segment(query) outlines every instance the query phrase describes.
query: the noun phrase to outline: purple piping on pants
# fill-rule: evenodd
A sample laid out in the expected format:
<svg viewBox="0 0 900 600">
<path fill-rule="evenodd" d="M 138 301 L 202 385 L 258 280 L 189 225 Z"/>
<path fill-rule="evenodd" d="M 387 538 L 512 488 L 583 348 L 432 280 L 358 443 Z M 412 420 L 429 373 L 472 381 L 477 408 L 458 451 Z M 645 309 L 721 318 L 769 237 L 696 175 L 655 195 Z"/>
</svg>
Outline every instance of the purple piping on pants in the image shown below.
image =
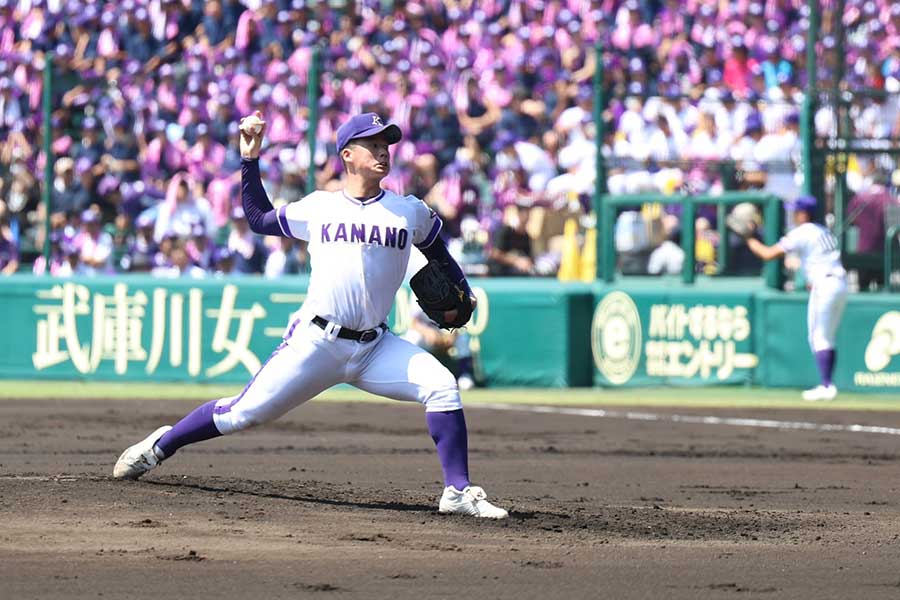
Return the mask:
<svg viewBox="0 0 900 600">
<path fill-rule="evenodd" d="M 294 330 L 299 323 L 301 319 L 296 319 L 291 325 L 286 336 L 284 336 L 285 342 L 282 344 L 286 343 L 286 340 L 291 337 L 291 336 L 294 331 Z"/>
<path fill-rule="evenodd" d="M 224 406 L 216 406 L 214 410 L 214 414 L 224 414 L 230 412 L 233 406 L 241 400 L 250 388 L 256 379 L 272 358 L 274 358 L 277 353 L 286 346 L 286 342 L 282 342 L 267 359 L 238 396 L 228 404 Z"/>
</svg>

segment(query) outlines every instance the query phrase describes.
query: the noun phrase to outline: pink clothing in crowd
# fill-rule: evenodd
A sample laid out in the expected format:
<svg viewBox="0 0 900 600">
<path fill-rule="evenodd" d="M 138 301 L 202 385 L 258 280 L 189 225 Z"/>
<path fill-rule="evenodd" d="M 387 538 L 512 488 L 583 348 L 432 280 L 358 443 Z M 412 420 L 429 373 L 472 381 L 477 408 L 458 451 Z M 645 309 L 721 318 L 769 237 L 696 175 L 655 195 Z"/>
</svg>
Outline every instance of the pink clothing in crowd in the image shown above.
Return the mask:
<svg viewBox="0 0 900 600">
<path fill-rule="evenodd" d="M 215 225 L 219 228 L 223 227 L 228 223 L 232 206 L 231 189 L 234 184 L 232 175 L 220 175 L 211 181 L 207 187 L 207 195 L 210 204 Z"/>
<path fill-rule="evenodd" d="M 189 175 L 196 181 L 201 181 L 210 178 L 220 171 L 225 159 L 226 150 L 221 144 L 214 142 L 205 145 L 200 142 L 196 142 L 187 153 L 186 158 L 187 167 Z"/>
<path fill-rule="evenodd" d="M 235 37 L 235 47 L 240 50 L 245 50 L 250 44 L 251 35 L 258 34 L 258 28 L 257 19 L 252 11 L 247 10 L 242 13 L 238 21 Z"/>
</svg>

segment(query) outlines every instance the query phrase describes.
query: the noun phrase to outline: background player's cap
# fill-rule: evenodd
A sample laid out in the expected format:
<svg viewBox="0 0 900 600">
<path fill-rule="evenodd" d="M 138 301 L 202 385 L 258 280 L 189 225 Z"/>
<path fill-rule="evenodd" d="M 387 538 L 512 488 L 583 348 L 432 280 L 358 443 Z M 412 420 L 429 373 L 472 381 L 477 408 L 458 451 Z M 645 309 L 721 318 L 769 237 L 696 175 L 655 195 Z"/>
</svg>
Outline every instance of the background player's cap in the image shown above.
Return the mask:
<svg viewBox="0 0 900 600">
<path fill-rule="evenodd" d="M 402 139 L 402 132 L 396 124 L 385 124 L 379 115 L 375 113 L 363 113 L 352 117 L 337 130 L 337 149 L 339 153 L 352 139 L 370 137 L 385 132 L 389 144 L 394 144 Z"/>
<path fill-rule="evenodd" d="M 811 211 L 815 210 L 817 204 L 816 197 L 809 195 L 803 195 L 792 200 L 786 201 L 785 204 L 786 208 L 793 211 L 800 210 Z"/>
</svg>

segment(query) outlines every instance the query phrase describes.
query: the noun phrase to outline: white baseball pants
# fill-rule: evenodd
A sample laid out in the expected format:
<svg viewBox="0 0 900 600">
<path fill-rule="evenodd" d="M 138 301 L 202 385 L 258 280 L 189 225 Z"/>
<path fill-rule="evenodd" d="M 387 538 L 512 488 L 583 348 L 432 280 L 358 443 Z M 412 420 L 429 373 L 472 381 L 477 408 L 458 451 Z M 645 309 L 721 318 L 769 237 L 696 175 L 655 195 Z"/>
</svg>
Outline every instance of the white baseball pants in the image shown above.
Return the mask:
<svg viewBox="0 0 900 600">
<path fill-rule="evenodd" d="M 387 331 L 381 333 L 373 342 L 365 343 L 328 336 L 322 329 L 308 321 L 296 321 L 288 328 L 285 338 L 239 395 L 221 399 L 216 403 L 214 422 L 221 433 L 226 434 L 271 421 L 311 399 L 323 391 L 339 383 L 347 383 L 371 393 L 398 400 L 421 402 L 428 412 L 457 410 L 462 407 L 455 377 L 437 359 L 427 352 Z"/>
<path fill-rule="evenodd" d="M 845 277 L 829 276 L 822 278 L 815 282 L 811 290 L 808 306 L 808 341 L 813 352 L 831 349 L 835 347 L 837 330 L 846 305 L 848 290 Z"/>
</svg>

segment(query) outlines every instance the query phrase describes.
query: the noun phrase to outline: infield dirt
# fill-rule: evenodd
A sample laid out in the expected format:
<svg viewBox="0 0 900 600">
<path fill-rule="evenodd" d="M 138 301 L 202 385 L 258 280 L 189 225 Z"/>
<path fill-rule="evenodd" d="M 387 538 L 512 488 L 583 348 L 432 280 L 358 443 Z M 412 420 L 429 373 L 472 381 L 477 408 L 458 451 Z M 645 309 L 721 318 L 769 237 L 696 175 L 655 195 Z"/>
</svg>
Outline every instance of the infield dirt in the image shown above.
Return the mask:
<svg viewBox="0 0 900 600">
<path fill-rule="evenodd" d="M 477 406 L 468 408 L 471 474 L 497 504 L 511 509 L 510 519 L 495 523 L 436 514 L 441 487 L 439 467 L 420 407 L 400 404 L 310 403 L 266 427 L 188 447 L 139 482 L 114 482 L 109 475 L 118 453 L 159 425 L 174 422 L 197 403 L 177 401 L 8 400 L 0 402 L 0 598 L 424 598 L 887 598 L 900 597 L 900 501 L 897 496 L 900 436 L 774 430 L 497 411 Z M 900 427 L 900 413 L 679 410 L 673 412 Z"/>
</svg>

